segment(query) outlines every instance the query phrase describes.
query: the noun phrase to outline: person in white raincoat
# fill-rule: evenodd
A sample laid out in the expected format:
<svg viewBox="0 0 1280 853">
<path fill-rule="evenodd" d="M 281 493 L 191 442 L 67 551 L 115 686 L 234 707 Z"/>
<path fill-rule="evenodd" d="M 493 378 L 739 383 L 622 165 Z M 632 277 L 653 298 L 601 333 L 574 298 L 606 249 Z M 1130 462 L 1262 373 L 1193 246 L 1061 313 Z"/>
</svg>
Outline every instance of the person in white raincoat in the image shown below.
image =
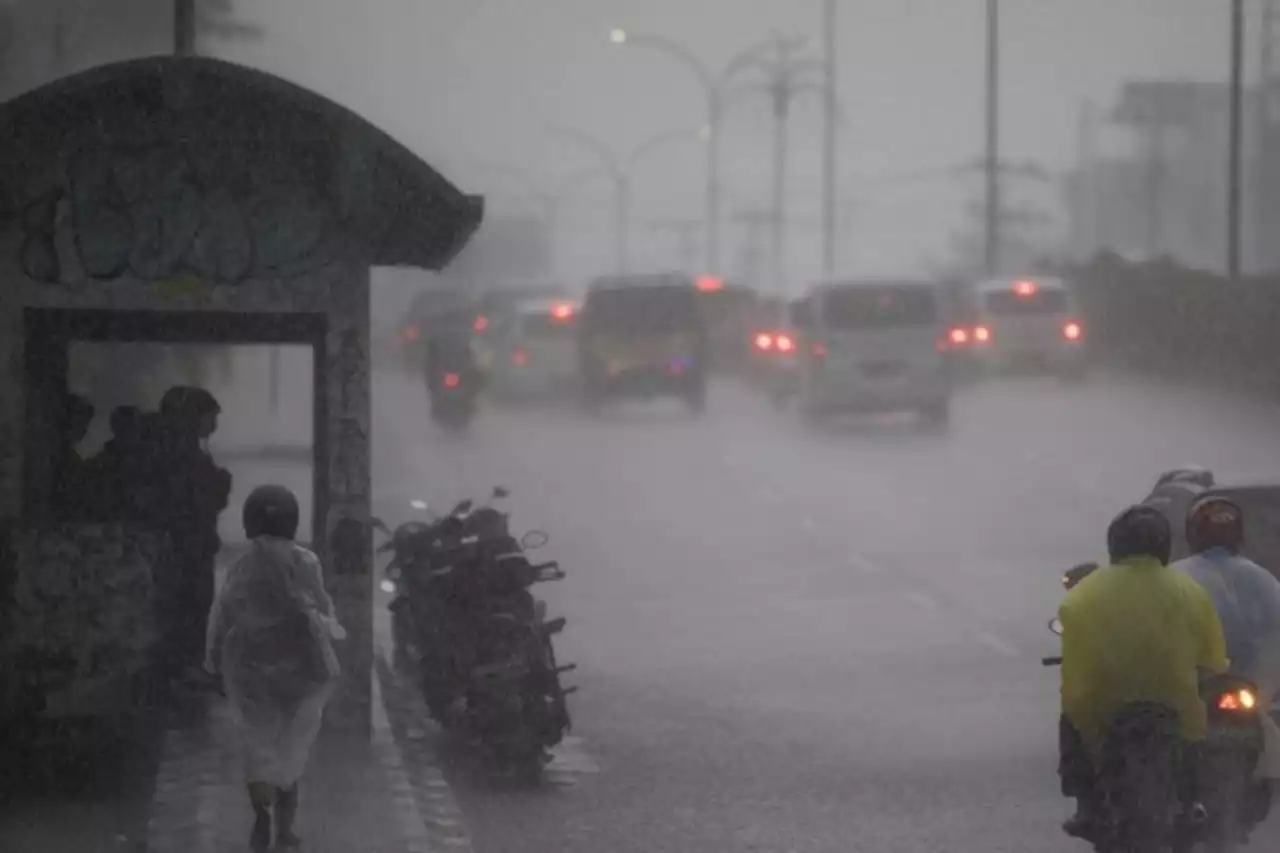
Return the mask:
<svg viewBox="0 0 1280 853">
<path fill-rule="evenodd" d="M 1187 511 L 1186 536 L 1190 556 L 1174 564 L 1172 568 L 1190 575 L 1211 595 L 1223 627 L 1232 672 L 1257 684 L 1266 711 L 1274 711 L 1280 688 L 1280 580 L 1251 560 L 1239 553 L 1244 543 L 1244 514 L 1240 506 L 1224 497 L 1210 496 L 1195 501 Z M 1262 716 L 1267 748 L 1258 769 L 1261 778 L 1280 779 L 1280 731 L 1269 713 Z"/>
<path fill-rule="evenodd" d="M 278 847 L 296 846 L 301 842 L 294 830 L 299 795 L 298 783 L 320 728 L 323 710 L 340 671 L 332 643 L 346 635 L 334 616 L 334 606 L 324 587 L 321 565 L 315 554 L 294 542 L 299 519 L 298 500 L 288 489 L 276 485 L 256 488 L 243 505 L 244 528 L 252 549 L 230 569 L 209 615 L 205 668 L 211 673 L 221 673 L 245 749 L 248 794 L 256 817 L 250 842 L 255 851 L 271 846 L 273 816 Z"/>
</svg>

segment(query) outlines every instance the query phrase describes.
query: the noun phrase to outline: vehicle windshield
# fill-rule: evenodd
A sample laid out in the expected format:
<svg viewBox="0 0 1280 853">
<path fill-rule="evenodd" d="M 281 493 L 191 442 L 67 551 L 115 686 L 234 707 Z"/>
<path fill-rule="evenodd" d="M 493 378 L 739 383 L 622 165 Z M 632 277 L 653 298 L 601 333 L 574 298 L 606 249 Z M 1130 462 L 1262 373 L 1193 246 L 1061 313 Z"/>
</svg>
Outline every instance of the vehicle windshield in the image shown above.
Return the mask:
<svg viewBox="0 0 1280 853">
<path fill-rule="evenodd" d="M 983 303 L 987 312 L 996 316 L 1022 316 L 1065 313 L 1069 311 L 1070 301 L 1067 291 L 1055 288 L 1041 288 L 1033 293 L 1020 294 L 1010 290 L 993 291 L 986 294 Z"/>
<path fill-rule="evenodd" d="M 896 286 L 857 286 L 832 288 L 823 294 L 821 302 L 825 324 L 828 328 L 845 331 L 879 329 L 924 328 L 935 326 L 938 321 L 937 294 L 931 287 Z"/>
<path fill-rule="evenodd" d="M 588 296 L 584 310 L 584 322 L 593 330 L 610 334 L 639 336 L 698 330 L 702 324 L 701 312 L 695 290 L 689 285 L 648 285 L 633 287 L 615 287 L 593 291 Z"/>
</svg>

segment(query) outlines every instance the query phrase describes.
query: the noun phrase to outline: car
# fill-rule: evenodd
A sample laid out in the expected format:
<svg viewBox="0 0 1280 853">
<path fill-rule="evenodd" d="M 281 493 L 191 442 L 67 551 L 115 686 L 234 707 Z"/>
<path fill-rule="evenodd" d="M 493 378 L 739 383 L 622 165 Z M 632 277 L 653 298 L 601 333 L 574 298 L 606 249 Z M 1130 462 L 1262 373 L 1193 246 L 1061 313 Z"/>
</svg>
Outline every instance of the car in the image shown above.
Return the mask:
<svg viewBox="0 0 1280 853">
<path fill-rule="evenodd" d="M 519 401 L 556 399 L 576 390 L 578 382 L 578 320 L 581 308 L 579 302 L 565 299 L 538 299 L 519 303 L 506 324 L 496 335 L 498 353 L 495 359 L 492 377 L 492 392 L 498 400 Z"/>
<path fill-rule="evenodd" d="M 704 409 L 707 392 L 709 343 L 707 328 L 694 282 L 689 276 L 671 273 L 610 276 L 594 280 L 588 288 L 579 321 L 579 360 L 583 399 L 588 408 L 594 411 L 608 402 L 621 399 L 651 399 L 662 395 L 682 398 L 695 413 Z"/>
<path fill-rule="evenodd" d="M 747 376 L 750 385 L 763 393 L 779 408 L 785 407 L 794 397 L 798 390 L 800 373 L 803 362 L 799 350 L 801 336 L 795 321 L 797 311 L 801 310 L 802 300 L 791 300 L 780 309 L 771 311 L 760 318 L 763 322 L 755 326 L 751 334 Z M 781 319 L 779 313 L 785 314 Z"/>
<path fill-rule="evenodd" d="M 984 374 L 1012 369 L 1045 370 L 1069 379 L 1082 379 L 1087 371 L 1087 351 L 1084 326 L 1074 292 L 1065 280 L 1052 277 L 1022 277 L 984 280 L 973 285 L 968 295 L 967 324 L 951 329 L 951 341 Z"/>
<path fill-rule="evenodd" d="M 949 420 L 952 385 L 945 358 L 945 314 L 941 288 L 932 282 L 875 279 L 827 282 L 812 286 L 793 313 L 802 337 L 798 347 L 801 364 L 798 393 L 802 413 L 814 420 L 837 414 L 874 413 L 902 410 L 915 410 L 927 425 L 945 425 Z"/>
</svg>

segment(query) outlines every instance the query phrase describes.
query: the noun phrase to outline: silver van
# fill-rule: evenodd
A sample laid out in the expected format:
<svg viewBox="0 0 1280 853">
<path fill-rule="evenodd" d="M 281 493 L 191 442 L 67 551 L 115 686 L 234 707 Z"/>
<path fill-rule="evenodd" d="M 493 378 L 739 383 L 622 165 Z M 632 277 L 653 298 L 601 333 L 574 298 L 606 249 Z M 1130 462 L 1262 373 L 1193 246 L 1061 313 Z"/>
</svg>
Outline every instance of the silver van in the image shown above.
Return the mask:
<svg viewBox="0 0 1280 853">
<path fill-rule="evenodd" d="M 941 289 L 933 283 L 889 280 L 857 280 L 814 285 L 795 312 L 803 364 L 800 392 L 800 407 L 807 416 L 913 410 L 928 424 L 941 425 L 949 420 L 951 385 L 943 353 L 945 321 Z"/>
</svg>

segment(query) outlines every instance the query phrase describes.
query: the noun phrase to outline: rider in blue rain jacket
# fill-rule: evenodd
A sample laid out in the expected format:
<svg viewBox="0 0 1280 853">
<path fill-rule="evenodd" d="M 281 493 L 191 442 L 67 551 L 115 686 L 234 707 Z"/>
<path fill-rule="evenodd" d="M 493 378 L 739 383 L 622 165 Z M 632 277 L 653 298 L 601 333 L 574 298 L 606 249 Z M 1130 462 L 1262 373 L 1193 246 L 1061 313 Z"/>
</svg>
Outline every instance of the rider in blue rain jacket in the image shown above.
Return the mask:
<svg viewBox="0 0 1280 853">
<path fill-rule="evenodd" d="M 1280 688 L 1280 581 L 1269 572 L 1240 553 L 1244 540 L 1244 513 L 1238 504 L 1221 496 L 1208 496 L 1195 501 L 1187 512 L 1186 541 L 1192 555 L 1174 564 L 1174 568 L 1191 576 L 1211 595 L 1222 625 L 1232 672 L 1259 685 L 1268 696 Z"/>
</svg>

